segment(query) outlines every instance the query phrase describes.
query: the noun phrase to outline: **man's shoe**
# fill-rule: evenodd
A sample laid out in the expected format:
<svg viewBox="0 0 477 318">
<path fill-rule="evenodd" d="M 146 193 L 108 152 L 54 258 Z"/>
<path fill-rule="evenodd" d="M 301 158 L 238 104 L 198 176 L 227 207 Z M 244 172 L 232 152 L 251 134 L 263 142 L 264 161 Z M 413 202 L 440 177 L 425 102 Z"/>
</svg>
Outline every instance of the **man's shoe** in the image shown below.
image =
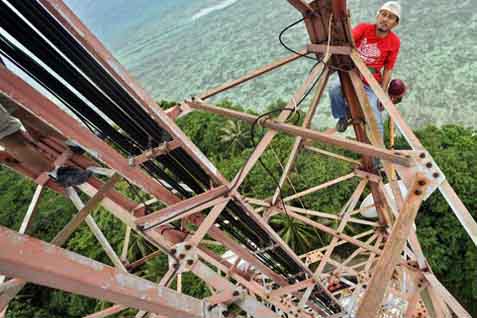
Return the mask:
<svg viewBox="0 0 477 318">
<path fill-rule="evenodd" d="M 349 124 L 349 122 L 347 118 L 340 118 L 337 123 L 336 126 L 336 130 L 341 133 L 346 131 Z"/>
<path fill-rule="evenodd" d="M 56 169 L 56 176 L 53 176 L 56 182 L 65 188 L 80 185 L 84 183 L 94 174 L 90 171 L 81 169 L 80 168 L 64 166 L 65 167 L 60 167 Z"/>
</svg>

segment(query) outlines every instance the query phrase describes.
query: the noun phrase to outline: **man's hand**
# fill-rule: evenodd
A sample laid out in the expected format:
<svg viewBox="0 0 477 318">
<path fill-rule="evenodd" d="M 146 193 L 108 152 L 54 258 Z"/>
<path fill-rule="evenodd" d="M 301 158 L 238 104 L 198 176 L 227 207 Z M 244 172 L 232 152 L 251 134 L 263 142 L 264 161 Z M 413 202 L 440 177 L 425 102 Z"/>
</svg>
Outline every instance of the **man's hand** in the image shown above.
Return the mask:
<svg viewBox="0 0 477 318">
<path fill-rule="evenodd" d="M 402 100 L 403 97 L 401 96 L 389 96 L 391 100 L 395 105 L 399 104 Z M 378 111 L 382 112 L 382 111 L 386 110 L 385 109 L 383 105 L 379 100 L 378 102 Z"/>
<path fill-rule="evenodd" d="M 402 100 L 403 97 L 401 96 L 390 96 L 391 100 L 394 104 L 399 104 Z"/>
</svg>

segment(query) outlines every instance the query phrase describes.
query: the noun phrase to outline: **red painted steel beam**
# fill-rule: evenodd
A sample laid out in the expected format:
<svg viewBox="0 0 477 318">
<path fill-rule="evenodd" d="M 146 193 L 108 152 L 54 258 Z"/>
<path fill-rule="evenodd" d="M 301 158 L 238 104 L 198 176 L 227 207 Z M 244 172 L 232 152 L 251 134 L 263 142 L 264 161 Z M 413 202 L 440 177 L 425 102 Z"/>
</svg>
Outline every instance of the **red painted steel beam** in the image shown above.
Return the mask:
<svg viewBox="0 0 477 318">
<path fill-rule="evenodd" d="M 66 5 L 63 0 L 38 0 L 80 44 L 81 43 L 88 51 L 116 81 L 124 87 L 126 91 L 140 103 L 143 108 L 149 115 L 155 121 L 175 139 L 179 139 L 182 144 L 182 149 L 192 157 L 217 184 L 225 184 L 228 182 L 219 172 L 212 163 L 200 150 L 180 129 L 164 110 L 161 109 L 154 100 L 132 77 L 127 71 L 114 57 L 95 36 Z"/>
<path fill-rule="evenodd" d="M 285 58 L 279 60 L 273 63 L 260 68 L 238 79 L 233 80 L 215 88 L 211 89 L 204 93 L 198 96 L 200 99 L 204 100 L 214 96 L 244 83 L 257 77 L 265 74 L 282 66 L 292 62 L 300 58 L 307 53 L 307 49 L 304 49 L 298 52 L 300 54 L 293 54 Z"/>
<path fill-rule="evenodd" d="M 340 19 L 347 16 L 347 7 L 346 0 L 332 0 L 332 9 L 334 17 Z"/>
<path fill-rule="evenodd" d="M 216 199 L 226 196 L 229 190 L 227 186 L 219 186 L 219 187 L 209 190 L 203 193 L 169 206 L 143 217 L 136 220 L 136 224 L 141 225 L 146 227 L 153 226 L 156 224 L 161 224 L 165 222 L 169 223 L 176 219 L 181 217 L 185 212 L 198 208 L 202 205 L 206 204 Z M 211 206 L 207 206 L 202 208 L 204 209 Z"/>
<path fill-rule="evenodd" d="M 2 247 L 0 254 L 0 272 L 8 276 L 16 276 L 39 285 L 55 288 L 82 295 L 125 305 L 129 307 L 176 318 L 199 318 L 204 317 L 204 302 L 177 292 L 165 287 L 160 287 L 156 284 L 71 252 L 57 247 L 34 238 L 19 234 L 4 227 L 0 227 L 0 240 Z"/>
<path fill-rule="evenodd" d="M 289 3 L 298 10 L 304 15 L 305 15 L 314 11 L 313 10 L 312 8 L 306 1 L 302 0 L 288 0 Z"/>
<path fill-rule="evenodd" d="M 66 138 L 78 141 L 84 147 L 96 153 L 98 159 L 102 161 L 111 168 L 117 171 L 126 178 L 140 186 L 145 190 L 158 198 L 166 204 L 173 204 L 181 200 L 158 182 L 151 178 L 138 168 L 130 167 L 127 159 L 122 156 L 112 148 L 93 134 L 44 96 L 20 78 L 4 67 L 0 67 L 0 94 L 4 94 L 14 101 L 20 106 L 51 126 L 56 128 Z"/>
<path fill-rule="evenodd" d="M 274 119 L 266 120 L 265 119 L 259 120 L 257 116 L 246 113 L 214 106 L 206 103 L 194 101 L 185 101 L 192 108 L 198 109 L 228 117 L 241 120 L 251 124 L 256 123 L 264 127 L 285 133 L 292 136 L 301 136 L 301 137 L 318 141 L 345 149 L 367 156 L 380 158 L 381 159 L 390 161 L 396 164 L 408 167 L 413 165 L 413 161 L 404 156 L 385 149 L 373 146 L 369 144 L 339 137 L 332 136 L 327 134 L 316 131 L 278 122 Z"/>
</svg>

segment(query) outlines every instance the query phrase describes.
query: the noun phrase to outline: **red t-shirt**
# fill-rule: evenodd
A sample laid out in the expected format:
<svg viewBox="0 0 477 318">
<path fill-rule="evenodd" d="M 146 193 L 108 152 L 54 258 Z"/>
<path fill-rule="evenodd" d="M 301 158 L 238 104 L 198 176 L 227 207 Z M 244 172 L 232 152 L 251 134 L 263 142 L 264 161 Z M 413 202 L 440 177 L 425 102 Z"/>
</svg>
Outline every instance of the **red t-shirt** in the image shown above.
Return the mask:
<svg viewBox="0 0 477 318">
<path fill-rule="evenodd" d="M 383 38 L 377 37 L 376 32 L 376 24 L 362 23 L 355 27 L 352 32 L 356 46 L 362 58 L 377 80 L 381 83 L 382 77 L 382 68 L 391 70 L 395 65 L 400 48 L 400 40 L 398 36 L 391 31 L 387 36 Z"/>
</svg>

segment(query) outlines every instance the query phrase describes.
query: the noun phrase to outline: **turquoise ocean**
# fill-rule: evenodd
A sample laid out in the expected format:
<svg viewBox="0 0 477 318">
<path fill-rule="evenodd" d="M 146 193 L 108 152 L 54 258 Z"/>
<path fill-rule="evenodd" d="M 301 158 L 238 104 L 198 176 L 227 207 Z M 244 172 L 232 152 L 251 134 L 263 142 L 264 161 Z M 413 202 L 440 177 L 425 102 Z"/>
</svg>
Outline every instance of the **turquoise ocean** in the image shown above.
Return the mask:
<svg viewBox="0 0 477 318">
<path fill-rule="evenodd" d="M 75 13 L 84 21 L 143 86 L 149 92 L 158 100 L 179 101 L 235 78 L 289 54 L 279 43 L 278 36 L 281 30 L 302 16 L 284 0 L 65 0 Z M 408 96 L 399 107 L 407 120 L 415 127 L 427 124 L 460 124 L 473 127 L 477 126 L 477 107 L 476 103 L 477 79 L 477 1 L 454 1 L 434 0 L 418 1 L 402 0 L 403 16 L 402 23 L 396 30 L 402 41 L 402 49 L 394 75 L 406 81 L 410 89 Z M 228 99 L 247 108 L 261 113 L 270 103 L 279 99 L 288 100 L 306 77 L 314 62 L 310 60 L 302 59 L 241 86 L 228 93 L 219 95 L 213 101 Z M 366 1 L 352 0 L 347 2 L 351 11 L 353 24 L 363 21 L 369 22 L 374 21 L 377 8 L 384 2 L 374 0 Z M 302 23 L 287 33 L 284 38 L 290 46 L 299 49 L 306 45 L 307 37 Z M 329 100 L 325 94 L 314 122 L 316 127 L 326 127 L 333 124 L 329 109 Z"/>
</svg>

